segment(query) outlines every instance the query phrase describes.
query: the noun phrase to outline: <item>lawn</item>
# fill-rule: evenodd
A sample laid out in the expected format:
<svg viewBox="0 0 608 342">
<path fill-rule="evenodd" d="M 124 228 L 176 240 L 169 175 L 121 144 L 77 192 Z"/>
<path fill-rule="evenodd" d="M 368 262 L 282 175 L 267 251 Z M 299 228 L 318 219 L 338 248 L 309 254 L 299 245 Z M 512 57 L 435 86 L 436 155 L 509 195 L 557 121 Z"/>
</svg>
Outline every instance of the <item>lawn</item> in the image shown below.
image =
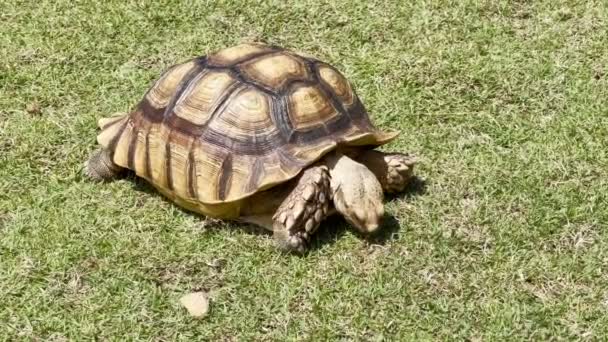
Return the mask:
<svg viewBox="0 0 608 342">
<path fill-rule="evenodd" d="M 605 339 L 608 335 L 608 62 L 608 4 L 604 1 L 465 1 L 449 0 L 356 2 L 352 1 L 281 1 L 258 3 L 247 1 L 136 1 L 4 1 L 0 15 L 0 340 L 187 340 L 195 337 L 208 340 L 404 340 Z M 176 208 L 141 181 L 129 178 L 106 184 L 90 182 L 81 175 L 82 163 L 95 147 L 96 119 L 132 108 L 161 71 L 171 65 L 235 43 L 258 39 L 309 53 L 337 66 L 351 80 L 378 127 L 401 129 L 402 136 L 384 149 L 412 152 L 420 157 L 419 180 L 406 194 L 387 201 L 387 213 L 393 217 L 380 237 L 366 241 L 338 218 L 327 221 L 316 236 L 310 253 L 303 257 L 278 253 L 270 236 L 239 225 L 212 221 Z M 210 316 L 193 320 L 177 302 L 184 293 L 204 289 L 212 297 Z"/>
</svg>

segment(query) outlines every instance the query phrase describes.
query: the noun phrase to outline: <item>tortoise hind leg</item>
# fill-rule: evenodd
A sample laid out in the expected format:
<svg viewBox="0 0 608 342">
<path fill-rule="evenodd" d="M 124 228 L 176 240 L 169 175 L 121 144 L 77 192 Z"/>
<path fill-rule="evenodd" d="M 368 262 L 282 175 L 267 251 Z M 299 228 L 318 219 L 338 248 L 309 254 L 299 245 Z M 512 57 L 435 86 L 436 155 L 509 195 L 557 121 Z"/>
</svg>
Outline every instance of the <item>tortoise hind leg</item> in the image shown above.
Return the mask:
<svg viewBox="0 0 608 342">
<path fill-rule="evenodd" d="M 385 153 L 373 150 L 368 150 L 360 153 L 355 159 L 360 163 L 364 164 L 371 170 L 381 183 L 383 190 L 387 193 L 395 193 L 402 192 L 412 179 L 414 166 L 416 162 L 416 157 L 407 154 L 397 153 Z"/>
<path fill-rule="evenodd" d="M 110 152 L 106 149 L 101 148 L 93 152 L 89 158 L 85 163 L 84 172 L 89 178 L 100 181 L 103 180 L 110 180 L 116 178 L 121 175 L 121 174 L 124 169 L 113 162 L 111 158 Z"/>
<path fill-rule="evenodd" d="M 328 214 L 331 197 L 330 179 L 328 168 L 324 165 L 312 166 L 304 170 L 293 189 L 281 204 L 273 216 L 273 226 L 274 238 L 281 249 L 301 253 L 305 251 L 308 240 Z"/>
</svg>

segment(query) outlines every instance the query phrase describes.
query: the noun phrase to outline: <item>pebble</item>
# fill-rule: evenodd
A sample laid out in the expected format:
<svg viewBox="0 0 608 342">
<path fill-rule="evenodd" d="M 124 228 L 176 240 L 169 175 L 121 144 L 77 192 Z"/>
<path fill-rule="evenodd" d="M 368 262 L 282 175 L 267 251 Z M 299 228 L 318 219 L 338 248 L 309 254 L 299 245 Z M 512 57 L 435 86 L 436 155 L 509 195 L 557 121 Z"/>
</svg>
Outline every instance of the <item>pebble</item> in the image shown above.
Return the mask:
<svg viewBox="0 0 608 342">
<path fill-rule="evenodd" d="M 185 307 L 190 315 L 197 318 L 201 318 L 206 316 L 209 310 L 209 300 L 207 296 L 204 292 L 192 292 L 181 297 L 179 301 L 182 306 Z"/>
</svg>

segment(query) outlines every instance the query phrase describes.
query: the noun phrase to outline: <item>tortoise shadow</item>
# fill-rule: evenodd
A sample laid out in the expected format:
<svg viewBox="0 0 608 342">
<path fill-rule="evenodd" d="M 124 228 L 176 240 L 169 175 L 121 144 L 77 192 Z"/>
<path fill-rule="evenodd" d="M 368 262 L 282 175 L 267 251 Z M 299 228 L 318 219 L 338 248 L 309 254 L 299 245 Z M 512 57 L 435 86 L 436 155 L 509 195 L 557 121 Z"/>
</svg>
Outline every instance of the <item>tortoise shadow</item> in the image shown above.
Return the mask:
<svg viewBox="0 0 608 342">
<path fill-rule="evenodd" d="M 196 217 L 201 220 L 201 224 L 205 229 L 214 230 L 236 230 L 255 235 L 265 235 L 272 236 L 271 232 L 261 227 L 255 225 L 233 221 L 216 219 L 208 217 L 202 214 L 180 207 L 158 191 L 147 181 L 145 179 L 138 177 L 133 174 L 129 174 L 126 179 L 131 182 L 132 188 L 136 191 L 160 198 L 165 202 L 169 204 L 174 208 L 186 215 L 191 215 Z"/>
<path fill-rule="evenodd" d="M 383 225 L 375 235 L 366 235 L 354 229 L 342 216 L 336 215 L 327 219 L 322 223 L 317 232 L 312 238 L 307 252 L 313 252 L 323 248 L 323 246 L 336 243 L 344 235 L 349 232 L 370 244 L 377 245 L 383 245 L 399 237 L 398 232 L 400 228 L 399 222 L 393 215 L 385 215 Z"/>
<path fill-rule="evenodd" d="M 354 229 L 342 216 L 338 215 L 333 216 L 325 220 L 312 240 L 309 250 L 312 251 L 322 248 L 325 244 L 334 243 L 345 234 L 349 231 L 370 244 L 380 245 L 384 245 L 391 241 L 398 239 L 401 225 L 398 219 L 394 216 L 389 214 L 385 214 L 383 225 L 376 234 L 370 235 L 366 235 Z M 426 194 L 426 181 L 420 177 L 414 176 L 403 192 L 392 195 L 387 195 L 385 202 L 390 202 L 399 199 L 409 199 Z"/>
<path fill-rule="evenodd" d="M 349 231 L 370 244 L 383 245 L 399 238 L 399 233 L 401 225 L 398 219 L 392 215 L 386 213 L 382 227 L 376 234 L 370 235 L 366 235 L 357 231 L 340 215 L 334 215 L 323 221 L 316 233 L 312 237 L 307 253 L 321 249 L 324 245 L 334 243 Z M 188 215 L 193 215 L 201 219 L 201 224 L 206 225 L 205 222 L 209 223 L 207 228 L 215 230 L 236 230 L 250 234 L 262 236 L 272 236 L 272 232 L 253 224 L 241 223 L 234 221 L 226 221 L 209 218 L 203 215 L 183 208 L 175 204 L 167 198 L 159 193 L 154 187 L 145 180 L 132 174 L 128 174 L 126 177 L 131 183 L 134 190 L 153 196 L 158 196 L 178 210 Z M 426 180 L 414 175 L 411 181 L 402 193 L 386 195 L 385 202 L 389 202 L 399 199 L 409 199 L 426 194 Z"/>
<path fill-rule="evenodd" d="M 427 181 L 424 179 L 417 176 L 413 176 L 409 183 L 403 191 L 399 193 L 395 194 L 386 194 L 386 202 L 392 201 L 396 199 L 409 199 L 426 194 L 427 186 Z"/>
</svg>

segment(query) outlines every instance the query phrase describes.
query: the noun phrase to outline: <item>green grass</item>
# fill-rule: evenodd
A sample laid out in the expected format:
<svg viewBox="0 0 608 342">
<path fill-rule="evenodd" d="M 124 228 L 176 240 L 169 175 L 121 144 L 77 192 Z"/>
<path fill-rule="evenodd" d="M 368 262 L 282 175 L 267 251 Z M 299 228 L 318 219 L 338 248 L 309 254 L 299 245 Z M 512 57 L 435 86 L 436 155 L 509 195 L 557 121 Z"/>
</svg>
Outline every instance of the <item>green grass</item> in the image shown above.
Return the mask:
<svg viewBox="0 0 608 342">
<path fill-rule="evenodd" d="M 202 2 L 43 1 L 39 2 L 7 0 L 0 15 L 0 340 L 99 340 L 184 340 L 197 336 L 211 340 L 346 339 L 350 340 L 443 339 L 497 340 L 506 339 L 605 339 L 608 335 L 608 208 L 608 34 L 608 6 L 605 1 L 448 1 L 336 2 L 298 1 L 257 4 L 248 1 Z M 107 184 L 92 183 L 81 177 L 81 164 L 95 147 L 96 119 L 131 108 L 165 67 L 247 39 L 260 39 L 313 54 L 335 65 L 350 78 L 378 126 L 400 128 L 403 136 L 385 149 L 413 152 L 423 159 L 417 171 L 426 184 L 423 190 L 391 200 L 386 207 L 397 223 L 383 241 L 365 241 L 339 220 L 329 220 L 315 239 L 313 251 L 305 257 L 278 254 L 269 235 L 254 234 L 234 224 L 217 224 L 180 210 L 139 182 L 129 179 Z M 180 295 L 201 288 L 212 293 L 212 314 L 203 320 L 192 320 L 178 303 Z M 40 105 L 40 114 L 25 111 L 34 101 Z"/>
</svg>

